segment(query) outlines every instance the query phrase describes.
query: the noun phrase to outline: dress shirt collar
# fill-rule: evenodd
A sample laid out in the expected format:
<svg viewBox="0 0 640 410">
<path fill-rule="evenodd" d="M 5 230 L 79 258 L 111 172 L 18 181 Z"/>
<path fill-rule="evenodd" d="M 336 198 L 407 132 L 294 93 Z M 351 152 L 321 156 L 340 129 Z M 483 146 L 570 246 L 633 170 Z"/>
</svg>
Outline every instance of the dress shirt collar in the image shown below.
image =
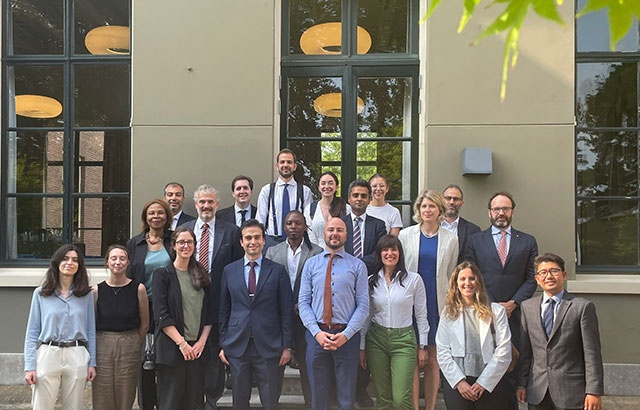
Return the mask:
<svg viewBox="0 0 640 410">
<path fill-rule="evenodd" d="M 502 230 L 499 229 L 492 225 L 491 228 L 492 235 L 499 235 Z M 509 238 L 511 235 L 511 226 L 510 226 L 504 230 Z"/>
<path fill-rule="evenodd" d="M 203 226 L 205 222 L 199 217 L 198 216 L 195 226 L 195 230 L 200 231 L 201 231 Z M 215 223 L 215 215 L 214 217 L 211 221 L 207 222 L 210 232 L 214 227 Z"/>
<path fill-rule="evenodd" d="M 283 184 L 288 184 L 289 187 L 297 188 L 297 184 L 294 178 L 293 178 L 289 181 L 285 182 L 281 177 L 279 177 L 276 182 L 276 186 L 279 187 L 281 187 L 285 185 Z"/>
<path fill-rule="evenodd" d="M 180 211 L 173 216 L 173 220 L 176 221 L 178 221 L 180 217 L 183 212 L 181 209 Z"/>
<path fill-rule="evenodd" d="M 542 305 L 543 307 L 547 302 L 548 300 L 552 298 L 556 302 L 556 306 L 558 306 L 561 301 L 565 291 L 564 292 L 564 289 L 552 296 L 549 296 L 547 293 L 543 292 Z"/>
<path fill-rule="evenodd" d="M 366 215 L 366 212 L 359 216 L 361 219 L 362 220 L 361 223 L 364 223 L 366 219 L 367 213 Z M 353 223 L 355 224 L 355 218 L 357 217 L 359 217 L 352 213 L 350 213 L 351 218 Z"/>
<path fill-rule="evenodd" d="M 246 215 L 247 220 L 250 219 L 251 219 L 251 213 L 250 211 L 251 207 L 251 203 L 248 203 L 246 208 L 242 208 L 236 203 L 234 203 L 234 210 L 236 214 L 243 210 L 246 210 L 250 212 L 247 212 L 247 217 Z"/>
<path fill-rule="evenodd" d="M 296 249 L 295 252 L 293 249 L 290 244 L 288 240 L 286 240 L 287 248 L 289 251 L 290 249 L 293 254 L 293 256 L 294 256 L 298 255 L 301 251 L 304 244 L 304 240 L 302 241 Z"/>
<path fill-rule="evenodd" d="M 262 260 L 263 258 L 261 254 L 255 261 L 257 266 L 260 267 L 262 266 Z M 250 261 L 245 254 L 243 258 L 244 260 L 244 266 L 248 266 Z"/>
<path fill-rule="evenodd" d="M 450 223 L 445 219 L 441 222 L 441 226 L 447 229 L 452 231 L 456 230 L 459 224 L 460 217 L 458 216 L 454 221 Z"/>
<path fill-rule="evenodd" d="M 339 256 L 344 259 L 347 254 L 343 247 L 340 251 L 336 252 L 336 256 Z M 330 257 L 331 253 L 331 252 L 325 249 L 323 253 L 323 257 Z"/>
</svg>

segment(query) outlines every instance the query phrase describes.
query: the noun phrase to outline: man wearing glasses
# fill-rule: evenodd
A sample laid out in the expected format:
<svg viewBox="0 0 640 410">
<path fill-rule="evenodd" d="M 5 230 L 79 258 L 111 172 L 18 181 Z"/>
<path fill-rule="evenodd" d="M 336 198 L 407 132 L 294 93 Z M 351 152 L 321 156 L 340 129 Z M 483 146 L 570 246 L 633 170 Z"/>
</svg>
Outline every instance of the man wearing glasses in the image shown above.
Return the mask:
<svg viewBox="0 0 640 410">
<path fill-rule="evenodd" d="M 534 265 L 534 260 L 538 254 L 537 242 L 533 236 L 515 229 L 511 225 L 514 212 L 515 201 L 509 192 L 496 192 L 489 200 L 488 207 L 488 215 L 491 222 L 491 227 L 469 237 L 465 252 L 465 260 L 475 263 L 483 274 L 487 291 L 492 301 L 499 303 L 504 306 L 508 315 L 513 344 L 520 351 L 519 337 L 520 333 L 520 311 L 519 307 L 523 301 L 532 297 L 536 288 Z M 515 379 L 511 377 L 506 377 L 514 393 L 510 395 L 511 403 L 511 408 L 516 409 L 517 405 L 515 398 Z"/>
<path fill-rule="evenodd" d="M 443 195 L 447 206 L 441 226 L 456 234 L 458 238 L 459 249 L 458 264 L 464 261 L 464 255 L 467 242 L 470 236 L 481 231 L 480 227 L 473 223 L 459 216 L 460 209 L 464 203 L 463 198 L 463 193 L 461 189 L 458 185 L 450 184 L 443 191 Z"/>
<path fill-rule="evenodd" d="M 530 410 L 578 409 L 591 410 L 602 410 L 601 397 L 603 390 L 603 369 L 600 340 L 595 305 L 589 300 L 574 296 L 565 291 L 563 285 L 567 277 L 564 260 L 555 254 L 547 253 L 535 258 L 536 280 L 545 293 L 540 296 L 522 302 L 522 347 L 518 372 L 517 397 L 520 403 L 528 402 Z"/>
</svg>

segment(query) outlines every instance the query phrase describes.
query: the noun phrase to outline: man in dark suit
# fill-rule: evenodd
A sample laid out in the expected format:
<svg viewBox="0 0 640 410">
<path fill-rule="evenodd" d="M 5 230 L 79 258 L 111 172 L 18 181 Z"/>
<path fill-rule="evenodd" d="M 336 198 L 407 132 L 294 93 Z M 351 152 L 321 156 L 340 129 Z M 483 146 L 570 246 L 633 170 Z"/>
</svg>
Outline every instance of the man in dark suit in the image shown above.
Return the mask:
<svg viewBox="0 0 640 410">
<path fill-rule="evenodd" d="M 524 301 L 521 306 L 522 312 L 522 345 L 518 375 L 517 398 L 522 403 L 528 401 L 530 410 L 582 409 L 587 410 L 601 410 L 601 396 L 604 392 L 603 383 L 603 367 L 599 334 L 595 305 L 589 300 L 571 295 L 564 290 L 563 284 L 567 277 L 564 260 L 555 254 L 547 253 L 535 258 L 536 280 L 544 292 L 541 296 Z"/>
<path fill-rule="evenodd" d="M 459 216 L 460 209 L 464 203 L 463 198 L 463 192 L 459 186 L 451 184 L 446 187 L 443 191 L 443 196 L 446 202 L 447 206 L 441 226 L 456 234 L 458 238 L 459 249 L 458 264 L 464 260 L 465 249 L 468 238 L 472 235 L 481 231 L 480 227 L 473 223 Z"/>
<path fill-rule="evenodd" d="M 287 237 L 285 241 L 269 248 L 264 257 L 284 266 L 289 276 L 293 290 L 294 309 L 296 313 L 293 319 L 294 352 L 299 368 L 301 385 L 305 402 L 305 409 L 311 409 L 311 393 L 306 364 L 306 353 L 305 328 L 297 313 L 297 302 L 300 286 L 301 274 L 305 263 L 309 258 L 323 252 L 322 248 L 310 242 L 306 235 L 307 227 L 303 214 L 298 211 L 291 211 L 285 218 L 284 227 Z"/>
<path fill-rule="evenodd" d="M 234 205 L 227 208 L 221 209 L 216 212 L 216 218 L 240 227 L 242 223 L 249 219 L 255 219 L 257 208 L 250 203 L 251 199 L 253 187 L 253 181 L 249 176 L 239 175 L 233 179 L 231 184 L 232 194 L 235 201 Z"/>
<path fill-rule="evenodd" d="M 255 220 L 249 220 L 242 225 L 240 242 L 245 252 L 244 258 L 225 267 L 222 278 L 219 315 L 220 333 L 220 359 L 231 367 L 232 375 L 233 409 L 249 410 L 252 374 L 255 373 L 262 405 L 267 410 L 277 410 L 281 385 L 279 366 L 283 366 L 289 361 L 293 342 L 292 327 L 293 301 L 289 277 L 283 266 L 261 256 L 265 241 L 264 226 Z"/>
<path fill-rule="evenodd" d="M 351 207 L 351 213 L 341 218 L 345 223 L 347 231 L 347 239 L 344 248 L 346 252 L 362 260 L 367 265 L 367 269 L 371 274 L 373 269 L 375 248 L 379 239 L 386 234 L 386 227 L 384 221 L 366 214 L 366 210 L 371 200 L 371 187 L 368 181 L 362 180 L 354 180 L 349 186 L 349 192 L 348 201 Z M 367 389 L 370 379 L 369 370 L 358 366 L 358 378 L 356 400 L 361 407 L 373 407 L 373 402 L 367 391 Z"/>
<path fill-rule="evenodd" d="M 234 225 L 214 218 L 218 203 L 218 191 L 210 185 L 200 185 L 194 193 L 194 201 L 198 214 L 198 218 L 183 225 L 190 228 L 195 232 L 197 240 L 195 256 L 209 274 L 211 280 L 212 294 L 216 296 L 220 294 L 220 286 L 223 269 L 228 264 L 241 258 L 243 253 L 239 240 L 239 229 Z M 216 402 L 222 395 L 224 391 L 224 367 L 218 359 L 214 358 L 206 363 L 205 380 L 206 410 L 212 410 L 217 408 Z M 218 333 L 216 324 L 210 334 L 208 343 L 216 350 L 218 345 Z"/>
<path fill-rule="evenodd" d="M 177 227 L 196 218 L 182 211 L 184 200 L 184 186 L 177 182 L 170 182 L 164 186 L 164 191 L 163 198 L 169 205 L 173 219 L 170 229 L 173 230 Z"/>
</svg>

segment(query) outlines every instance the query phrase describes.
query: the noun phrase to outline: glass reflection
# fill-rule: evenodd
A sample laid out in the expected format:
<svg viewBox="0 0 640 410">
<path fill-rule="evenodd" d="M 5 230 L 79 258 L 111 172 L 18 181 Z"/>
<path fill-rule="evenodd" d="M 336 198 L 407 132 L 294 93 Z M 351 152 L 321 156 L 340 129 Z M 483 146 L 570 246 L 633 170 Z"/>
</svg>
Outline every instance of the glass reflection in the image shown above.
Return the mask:
<svg viewBox="0 0 640 410">
<path fill-rule="evenodd" d="M 341 102 L 341 98 L 333 98 L 330 106 L 325 103 L 318 105 L 318 99 L 329 94 L 336 94 L 341 95 L 342 89 L 342 79 L 338 77 L 305 77 L 303 78 L 292 78 L 288 79 L 287 126 L 287 136 L 292 137 L 322 137 L 329 133 L 338 134 L 330 136 L 340 137 L 341 127 L 341 106 L 335 105 Z"/>
<path fill-rule="evenodd" d="M 73 242 L 82 247 L 86 257 L 93 258 L 100 258 L 108 246 L 116 243 L 125 244 L 129 237 L 129 198 L 76 198 L 74 202 Z"/>
<path fill-rule="evenodd" d="M 75 74 L 75 125 L 83 127 L 118 126 L 129 126 L 130 120 L 130 93 L 129 64 L 79 64 L 74 66 Z"/>
<path fill-rule="evenodd" d="M 304 32 L 313 26 L 323 23 L 337 22 L 341 21 L 341 0 L 291 0 L 289 3 L 289 54 L 304 54 L 300 44 L 300 39 Z M 331 49 L 329 51 L 340 51 L 341 47 L 337 48 Z"/>
<path fill-rule="evenodd" d="M 293 141 L 288 143 L 288 147 L 295 152 L 298 159 L 298 165 L 295 176 L 296 180 L 301 181 L 306 185 L 310 187 L 315 197 L 319 198 L 320 194 L 318 190 L 318 182 L 321 174 L 326 171 L 333 171 L 341 182 L 342 143 L 339 141 Z"/>
<path fill-rule="evenodd" d="M 577 65 L 576 104 L 577 125 L 581 127 L 637 127 L 638 106 L 637 101 L 637 63 L 583 63 Z"/>
<path fill-rule="evenodd" d="M 638 202 L 631 200 L 602 200 L 598 201 L 592 200 L 578 201 L 578 227 L 579 257 L 578 264 L 585 265 L 627 265 L 636 266 L 638 262 Z"/>
<path fill-rule="evenodd" d="M 376 133 L 370 137 L 403 137 L 410 138 L 411 122 L 412 79 L 403 77 L 380 77 L 376 78 L 358 78 L 358 95 L 364 99 L 365 108 L 358 117 L 358 133 Z"/>
<path fill-rule="evenodd" d="M 130 0 L 112 0 L 108 1 L 98 0 L 75 0 L 74 4 L 75 54 L 104 54 L 108 55 L 129 53 L 130 37 L 129 30 L 130 14 Z"/>
<path fill-rule="evenodd" d="M 62 193 L 63 173 L 62 161 L 63 151 L 63 132 L 53 132 L 9 132 L 9 138 L 8 143 L 10 147 L 8 160 L 9 168 L 8 193 Z"/>
<path fill-rule="evenodd" d="M 28 258 L 45 259 L 50 258 L 53 253 L 62 243 L 62 198 L 23 198 L 8 198 L 8 231 L 13 233 L 8 236 L 7 253 L 10 258 Z"/>
<path fill-rule="evenodd" d="M 63 123 L 63 70 L 62 66 L 10 66 L 7 70 L 8 106 L 8 127 L 62 127 Z"/>
<path fill-rule="evenodd" d="M 371 35 L 372 41 L 372 46 L 368 53 L 408 53 L 409 9 L 409 0 L 390 0 L 386 1 L 374 0 L 358 0 L 358 25 L 363 27 Z M 358 42 L 362 41 L 358 36 Z M 365 54 L 359 51 L 358 54 Z"/>
<path fill-rule="evenodd" d="M 411 141 L 358 141 L 357 146 L 357 177 L 363 179 L 368 180 L 374 173 L 379 173 L 385 176 L 389 185 L 389 191 L 385 198 L 390 201 L 397 200 L 411 201 L 410 192 L 411 158 L 410 159 L 411 145 Z M 361 137 L 361 133 L 357 136 Z"/>
<path fill-rule="evenodd" d="M 84 131 L 76 133 L 76 145 L 79 150 L 79 155 L 76 159 L 75 186 L 75 192 L 128 192 L 130 185 L 129 173 L 130 167 L 130 144 L 129 131 Z"/>
<path fill-rule="evenodd" d="M 577 40 L 577 52 L 604 51 L 611 51 L 610 46 L 610 34 L 607 8 L 603 9 L 583 15 L 576 20 Z M 616 44 L 615 51 L 630 52 L 634 52 L 638 50 L 639 41 L 638 28 L 638 20 L 634 18 L 630 31 Z M 588 0 L 577 0 L 577 11 L 582 10 L 586 4 Z"/>
<path fill-rule="evenodd" d="M 9 0 L 10 11 L 8 22 L 8 37 L 6 41 L 8 55 L 60 55 L 64 53 L 63 30 L 63 0 Z"/>
</svg>

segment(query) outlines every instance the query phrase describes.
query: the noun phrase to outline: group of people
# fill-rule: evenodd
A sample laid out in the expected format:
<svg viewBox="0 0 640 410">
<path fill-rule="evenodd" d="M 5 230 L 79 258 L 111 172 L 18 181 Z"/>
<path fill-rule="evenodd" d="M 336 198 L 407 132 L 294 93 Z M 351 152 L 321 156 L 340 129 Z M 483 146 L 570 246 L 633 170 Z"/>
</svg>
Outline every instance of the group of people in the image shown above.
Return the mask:
<svg viewBox="0 0 640 410">
<path fill-rule="evenodd" d="M 173 181 L 165 186 L 163 198 L 148 201 L 141 212 L 142 232 L 130 239 L 126 246 L 112 245 L 104 254 L 109 278 L 91 289 L 80 248 L 64 244 L 53 256 L 43 284 L 34 291 L 25 340 L 25 380 L 33 386 L 33 408 L 52 410 L 60 388 L 64 409 L 81 409 L 84 381 L 92 381 L 94 409 L 131 409 L 137 389 L 140 409 L 215 409 L 226 385 L 231 387 L 234 409 L 248 409 L 252 385 L 257 385 L 264 409 L 278 409 L 285 364 L 297 361 L 306 409 L 327 410 L 333 400 L 339 410 L 374 406 L 366 388 L 372 380 L 378 409 L 418 409 L 421 370 L 426 410 L 433 410 L 441 381 L 447 409 L 517 409 L 516 401 L 529 402 L 529 409 L 570 409 L 601 410 L 603 375 L 597 320 L 593 303 L 565 292 L 563 285 L 567 275 L 562 258 L 549 253 L 539 256 L 535 238 L 511 227 L 516 202 L 508 192 L 497 192 L 488 201 L 489 228 L 485 230 L 459 216 L 464 194 L 459 186 L 421 192 L 413 206 L 415 225 L 404 227 L 398 209 L 387 203 L 388 181 L 380 174 L 349 184 L 347 202 L 337 196 L 339 178 L 329 171 L 321 175 L 318 186 L 320 199 L 314 202 L 309 188 L 292 178 L 297 166 L 294 152 L 284 148 L 276 157 L 277 180 L 261 188 L 256 207 L 252 205 L 253 179 L 239 174 L 231 183 L 234 205 L 218 211 L 218 192 L 210 185 L 200 185 L 193 194 L 197 218 L 183 212 L 184 186 Z M 544 290 L 542 296 L 533 297 L 537 284 Z"/>
</svg>

